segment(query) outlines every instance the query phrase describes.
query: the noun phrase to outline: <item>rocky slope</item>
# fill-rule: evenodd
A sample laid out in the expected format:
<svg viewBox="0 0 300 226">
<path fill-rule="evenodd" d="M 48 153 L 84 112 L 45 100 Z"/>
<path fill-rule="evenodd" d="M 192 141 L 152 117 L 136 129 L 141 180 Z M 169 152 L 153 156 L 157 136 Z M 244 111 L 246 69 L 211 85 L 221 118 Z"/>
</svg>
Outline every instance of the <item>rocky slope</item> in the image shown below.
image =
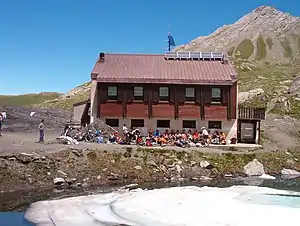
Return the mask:
<svg viewBox="0 0 300 226">
<path fill-rule="evenodd" d="M 287 13 L 280 12 L 274 8 L 267 6 L 261 6 L 246 15 L 233 24 L 224 26 L 218 29 L 210 35 L 199 37 L 187 44 L 176 48 L 175 51 L 222 51 L 227 52 L 239 73 L 240 104 L 251 106 L 264 107 L 268 107 L 268 111 L 285 115 L 298 116 L 300 112 L 299 89 L 300 85 L 298 81 L 300 73 L 300 17 L 294 17 Z"/>
<path fill-rule="evenodd" d="M 45 121 L 45 125 L 47 129 L 62 129 L 65 123 L 71 121 L 71 113 L 69 110 L 65 110 L 56 108 L 46 108 L 22 106 L 0 106 L 0 112 L 6 112 L 7 116 L 4 123 L 3 128 L 4 131 L 15 132 L 25 132 L 36 131 L 39 123 L 43 118 Z M 31 112 L 35 112 L 34 115 L 30 116 Z"/>
<path fill-rule="evenodd" d="M 90 92 L 91 84 L 92 83 L 88 82 L 76 87 L 65 94 L 62 95 L 54 99 L 47 101 L 46 101 L 41 105 L 43 106 L 47 106 L 47 107 L 51 106 L 52 107 L 71 108 L 73 104 L 79 102 L 87 100 L 89 97 L 90 99 Z"/>
<path fill-rule="evenodd" d="M 251 12 L 240 19 L 232 25 L 225 25 L 208 36 L 200 37 L 197 38 L 186 45 L 177 48 L 178 51 L 226 51 L 232 56 L 247 60 L 256 61 L 267 60 L 272 62 L 285 63 L 289 63 L 295 59 L 293 58 L 298 56 L 300 51 L 300 18 L 291 16 L 287 13 L 280 12 L 274 8 L 267 6 L 261 6 Z"/>
</svg>

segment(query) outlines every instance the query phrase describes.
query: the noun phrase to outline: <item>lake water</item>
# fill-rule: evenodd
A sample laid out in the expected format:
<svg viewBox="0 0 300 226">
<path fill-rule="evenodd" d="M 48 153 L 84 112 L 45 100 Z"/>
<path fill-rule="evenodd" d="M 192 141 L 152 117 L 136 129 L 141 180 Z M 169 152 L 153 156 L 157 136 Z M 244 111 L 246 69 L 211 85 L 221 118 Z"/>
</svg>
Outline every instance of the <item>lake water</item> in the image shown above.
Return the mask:
<svg viewBox="0 0 300 226">
<path fill-rule="evenodd" d="M 280 207 L 280 213 L 283 214 L 285 209 L 289 211 L 286 213 L 292 215 L 295 211 L 300 214 L 300 193 L 287 193 L 283 192 L 282 194 L 273 194 L 273 190 L 267 190 L 267 188 L 273 188 L 287 191 L 293 191 L 300 192 L 300 179 L 286 180 L 279 179 L 275 180 L 247 179 L 241 178 L 243 179 L 227 179 L 223 181 L 212 182 L 211 186 L 216 187 L 226 187 L 234 185 L 250 185 L 259 186 L 259 188 L 255 187 L 248 187 L 244 190 L 238 186 L 236 188 L 229 190 L 224 190 L 227 195 L 221 197 L 222 190 L 213 190 L 209 188 L 204 192 L 208 192 L 203 197 L 203 191 L 192 194 L 196 188 L 205 185 L 199 182 L 192 182 L 180 184 L 176 184 L 144 185 L 144 187 L 157 188 L 176 186 L 197 186 L 195 187 L 188 187 L 189 189 L 184 192 L 171 194 L 169 192 L 160 197 L 157 197 L 156 193 L 151 195 L 147 194 L 148 197 L 152 197 L 153 202 L 159 205 L 164 205 L 159 203 L 162 199 L 165 202 L 170 202 L 174 209 L 182 213 L 189 209 L 186 214 L 190 214 L 191 210 L 188 206 L 197 205 L 197 203 L 193 203 L 193 198 L 200 194 L 198 198 L 201 202 L 205 203 L 205 208 L 202 210 L 201 208 L 197 207 L 200 212 L 209 211 L 209 205 L 214 203 L 213 198 L 217 196 L 220 200 L 224 199 L 228 208 L 232 200 L 232 209 L 236 205 L 234 197 L 227 198 L 234 193 L 239 192 L 238 199 L 243 205 L 239 208 L 247 208 L 247 215 L 249 210 L 254 215 L 253 211 L 259 211 L 257 207 L 251 210 L 251 206 L 259 205 L 264 209 L 267 204 L 268 206 Z M 131 205 L 138 206 L 140 202 L 142 207 L 137 209 L 127 208 L 130 210 L 122 209 L 119 205 L 118 208 L 125 214 L 133 219 L 132 213 L 136 213 L 142 209 L 148 213 L 151 213 L 151 208 L 156 210 L 159 212 L 153 212 L 153 216 L 158 216 L 160 211 L 158 210 L 159 206 L 147 205 L 142 203 L 150 203 L 137 192 L 136 194 L 129 199 L 123 198 L 126 202 L 123 204 L 129 207 Z M 24 218 L 24 213 L 20 212 L 0 212 L 0 226 L 35 226 L 31 223 L 27 222 Z M 67 216 L 69 208 L 73 207 L 72 200 L 62 203 L 56 205 L 58 213 L 55 214 L 56 217 Z M 154 226 L 165 225 L 149 218 L 146 225 L 156 225 Z M 182 209 L 175 208 L 176 203 L 171 203 L 180 195 L 180 208 Z M 33 208 L 35 213 L 42 208 L 46 208 L 44 204 Z M 99 206 L 95 206 L 93 201 L 92 204 L 93 211 L 97 216 L 97 207 L 99 210 Z M 94 225 L 93 223 L 89 224 L 80 224 L 77 218 L 76 221 L 78 226 L 81 225 L 87 226 Z M 261 213 L 267 214 L 267 208 L 260 212 L 256 212 L 256 216 Z M 107 214 L 107 209 L 100 213 L 97 217 Z M 35 217 L 45 219 L 45 217 L 41 214 Z M 238 220 L 232 224 L 240 226 Z M 207 223 L 209 218 L 205 226 L 215 225 L 212 223 Z M 294 226 L 293 222 L 289 222 L 290 226 Z M 136 222 L 141 218 L 134 218 Z M 170 200 L 167 200 L 167 197 L 169 193 Z M 193 195 L 193 197 L 188 197 L 187 194 Z M 227 217 L 224 210 L 224 214 L 223 218 Z M 169 213 L 164 213 L 166 218 Z M 96 195 L 100 191 L 95 191 Z M 189 225 L 194 225 L 191 221 Z M 216 204 L 213 208 L 220 205 Z M 277 211 L 276 208 L 271 211 Z M 74 205 L 78 202 L 75 200 Z M 97 196 L 97 200 L 101 196 Z M 103 200 L 107 199 L 107 196 L 106 196 Z M 33 214 L 29 214 L 29 216 L 33 216 Z M 189 218 L 193 218 L 192 214 Z M 287 217 L 291 220 L 291 216 Z M 177 220 L 173 218 L 169 220 Z M 106 224 L 98 224 L 102 226 Z M 242 226 L 246 226 L 246 224 L 242 224 Z M 257 224 L 255 225 L 260 226 L 261 224 Z M 263 190 L 259 191 L 261 187 Z M 56 202 L 52 204 L 55 206 Z M 64 210 L 62 206 L 65 205 Z M 274 226 L 277 225 L 275 221 Z M 222 206 L 218 207 L 222 209 Z M 243 215 L 243 212 L 239 213 Z M 183 201 L 186 200 L 186 203 Z M 61 210 L 58 209 L 61 207 Z M 264 215 L 260 217 L 266 216 Z M 227 218 L 226 222 L 228 222 Z"/>
</svg>

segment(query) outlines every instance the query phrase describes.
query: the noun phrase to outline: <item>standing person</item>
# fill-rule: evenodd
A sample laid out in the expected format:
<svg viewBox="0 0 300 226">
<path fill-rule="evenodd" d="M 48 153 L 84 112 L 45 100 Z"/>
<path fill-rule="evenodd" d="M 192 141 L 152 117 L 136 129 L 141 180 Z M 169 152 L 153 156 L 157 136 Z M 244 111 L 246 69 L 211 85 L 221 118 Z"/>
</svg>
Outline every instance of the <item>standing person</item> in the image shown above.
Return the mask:
<svg viewBox="0 0 300 226">
<path fill-rule="evenodd" d="M 0 136 L 2 136 L 2 125 L 4 118 L 4 117 L 0 111 Z"/>
<path fill-rule="evenodd" d="M 39 131 L 39 142 L 44 142 L 44 128 L 45 130 L 44 120 L 41 120 L 41 122 L 38 127 Z"/>
</svg>

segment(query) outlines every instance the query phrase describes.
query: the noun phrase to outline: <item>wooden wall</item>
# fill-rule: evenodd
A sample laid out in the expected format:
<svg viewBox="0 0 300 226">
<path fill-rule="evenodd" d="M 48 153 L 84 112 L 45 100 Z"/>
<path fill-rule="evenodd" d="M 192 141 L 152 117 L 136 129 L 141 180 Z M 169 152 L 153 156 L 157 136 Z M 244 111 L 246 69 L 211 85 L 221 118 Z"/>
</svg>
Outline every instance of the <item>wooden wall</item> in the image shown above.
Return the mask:
<svg viewBox="0 0 300 226">
<path fill-rule="evenodd" d="M 203 120 L 207 119 L 212 120 L 230 120 L 236 118 L 237 98 L 237 84 L 235 83 L 231 86 L 193 86 L 173 85 L 169 85 L 169 101 L 159 101 L 159 85 L 154 84 L 148 85 L 141 84 L 144 89 L 144 93 L 143 100 L 134 101 L 133 85 L 123 84 L 108 84 L 98 83 L 98 92 L 99 108 L 98 116 L 104 118 L 108 117 L 113 118 L 176 118 L 199 118 Z M 222 101 L 218 104 L 211 103 L 211 87 L 219 87 L 222 91 Z M 185 92 L 185 87 L 195 87 L 195 101 L 191 102 L 186 101 Z M 116 100 L 108 100 L 108 86 L 118 86 L 118 95 Z M 140 86 L 137 83 L 136 86 Z M 167 85 L 161 85 L 165 87 Z"/>
</svg>

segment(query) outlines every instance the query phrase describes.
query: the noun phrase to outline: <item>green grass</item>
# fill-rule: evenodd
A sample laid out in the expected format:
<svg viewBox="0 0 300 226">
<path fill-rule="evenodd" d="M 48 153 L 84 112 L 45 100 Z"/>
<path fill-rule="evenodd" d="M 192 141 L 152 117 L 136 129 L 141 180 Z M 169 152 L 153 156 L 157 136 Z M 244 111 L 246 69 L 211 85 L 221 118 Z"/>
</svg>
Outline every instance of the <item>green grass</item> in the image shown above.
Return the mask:
<svg viewBox="0 0 300 226">
<path fill-rule="evenodd" d="M 0 95 L 0 105 L 22 106 L 26 106 L 44 103 L 46 101 L 52 100 L 60 96 L 62 94 L 56 93 L 40 93 L 38 94 L 34 94 L 14 95 Z"/>
<path fill-rule="evenodd" d="M 266 40 L 266 42 L 270 50 L 271 50 L 274 44 L 271 38 L 269 36 Z"/>
<path fill-rule="evenodd" d="M 235 52 L 236 52 L 236 56 L 242 59 L 247 59 L 253 54 L 254 50 L 254 46 L 251 40 L 249 39 L 244 39 L 237 47 Z M 239 55 L 237 55 L 238 52 Z"/>
<path fill-rule="evenodd" d="M 293 52 L 289 42 L 286 38 L 284 41 L 281 41 L 281 44 L 285 52 L 284 51 L 284 56 L 290 58 L 294 57 L 293 56 Z"/>
<path fill-rule="evenodd" d="M 42 106 L 51 107 L 57 107 L 61 108 L 68 109 L 72 108 L 73 104 L 79 102 L 84 101 L 90 98 L 90 92 L 91 82 L 88 82 L 76 87 L 77 88 L 83 88 L 82 90 L 74 95 L 72 95 L 68 98 L 53 100 L 54 99 L 44 102 L 41 103 Z"/>
<path fill-rule="evenodd" d="M 264 40 L 262 36 L 260 35 L 257 40 L 256 42 L 257 48 L 257 54 L 256 58 L 257 60 L 261 60 L 265 58 L 267 54 L 266 45 Z"/>
<path fill-rule="evenodd" d="M 228 55 L 231 56 L 233 55 L 235 48 L 236 47 L 231 47 L 227 52 Z"/>
</svg>

